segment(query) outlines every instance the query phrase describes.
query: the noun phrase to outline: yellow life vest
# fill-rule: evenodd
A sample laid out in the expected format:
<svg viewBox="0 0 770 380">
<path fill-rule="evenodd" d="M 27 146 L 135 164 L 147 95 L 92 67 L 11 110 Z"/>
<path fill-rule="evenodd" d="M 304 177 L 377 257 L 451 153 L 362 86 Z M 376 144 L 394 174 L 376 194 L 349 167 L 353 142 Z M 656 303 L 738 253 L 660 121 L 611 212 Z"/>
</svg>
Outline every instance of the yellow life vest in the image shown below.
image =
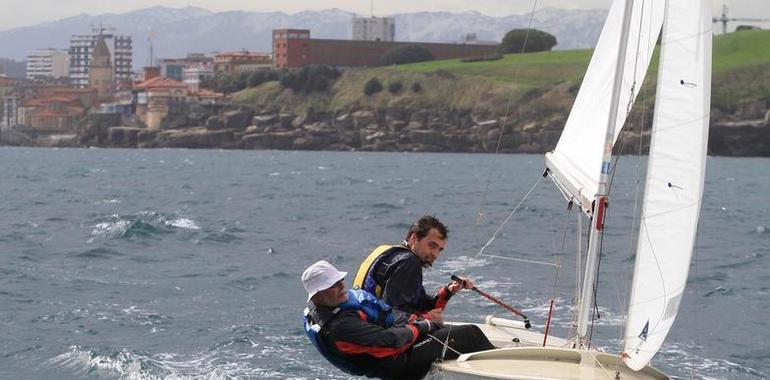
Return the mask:
<svg viewBox="0 0 770 380">
<path fill-rule="evenodd" d="M 381 245 L 372 251 L 368 256 L 361 264 L 353 281 L 353 289 L 363 289 L 374 294 L 379 298 L 382 296 L 382 289 L 380 285 L 375 283 L 371 272 L 377 262 L 396 250 L 409 250 L 409 248 L 402 245 Z"/>
</svg>

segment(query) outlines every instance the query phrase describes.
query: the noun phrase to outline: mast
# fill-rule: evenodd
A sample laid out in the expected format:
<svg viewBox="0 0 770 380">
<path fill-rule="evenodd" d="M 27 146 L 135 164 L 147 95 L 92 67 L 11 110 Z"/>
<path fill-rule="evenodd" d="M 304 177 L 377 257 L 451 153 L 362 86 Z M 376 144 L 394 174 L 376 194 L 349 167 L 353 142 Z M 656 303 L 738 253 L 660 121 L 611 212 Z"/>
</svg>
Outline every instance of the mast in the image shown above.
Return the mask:
<svg viewBox="0 0 770 380">
<path fill-rule="evenodd" d="M 599 262 L 598 257 L 603 233 L 605 210 L 606 212 L 610 168 L 616 128 L 622 128 L 622 125 L 616 125 L 622 88 L 624 67 L 633 8 L 633 0 L 626 0 L 624 9 L 622 26 L 617 57 L 617 63 L 614 75 L 612 96 L 608 120 L 598 189 L 593 202 L 593 213 L 589 241 L 589 248 L 586 261 L 586 266 L 578 311 L 577 342 L 579 348 L 587 348 L 589 343 L 587 335 L 589 320 L 589 316 L 593 314 L 594 294 L 595 284 L 597 276 Z"/>
</svg>

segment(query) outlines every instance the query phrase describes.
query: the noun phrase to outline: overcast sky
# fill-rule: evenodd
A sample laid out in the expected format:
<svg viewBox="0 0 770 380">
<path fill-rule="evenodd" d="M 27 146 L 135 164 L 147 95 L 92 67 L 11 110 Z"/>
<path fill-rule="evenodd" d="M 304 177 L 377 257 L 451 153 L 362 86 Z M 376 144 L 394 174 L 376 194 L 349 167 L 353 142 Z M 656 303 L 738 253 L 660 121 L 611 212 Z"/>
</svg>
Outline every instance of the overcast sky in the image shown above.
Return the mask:
<svg viewBox="0 0 770 380">
<path fill-rule="evenodd" d="M 292 13 L 304 10 L 316 10 L 337 8 L 366 15 L 370 14 L 370 0 L 294 0 L 286 1 L 264 0 L 0 0 L 0 30 L 52 21 L 84 13 L 95 15 L 105 13 L 121 13 L 158 5 L 173 7 L 197 6 L 216 12 L 232 10 L 259 11 L 281 11 Z M 420 11 L 441 11 L 458 12 L 474 10 L 493 16 L 502 16 L 529 12 L 536 0 L 374 0 L 374 14 L 379 15 Z M 746 17 L 770 19 L 770 0 L 711 0 L 715 15 L 720 15 L 722 4 L 729 6 L 729 17 Z M 537 8 L 552 7 L 574 9 L 591 9 L 608 8 L 612 0 L 537 0 Z M 766 28 L 770 29 L 770 23 L 762 23 Z"/>
</svg>

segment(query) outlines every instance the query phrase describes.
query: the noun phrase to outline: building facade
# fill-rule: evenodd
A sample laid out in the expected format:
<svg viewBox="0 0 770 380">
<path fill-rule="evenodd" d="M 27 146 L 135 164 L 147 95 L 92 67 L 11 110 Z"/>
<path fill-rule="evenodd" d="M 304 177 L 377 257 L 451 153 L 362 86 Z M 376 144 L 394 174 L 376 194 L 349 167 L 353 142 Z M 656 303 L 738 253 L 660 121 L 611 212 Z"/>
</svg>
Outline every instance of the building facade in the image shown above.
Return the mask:
<svg viewBox="0 0 770 380">
<path fill-rule="evenodd" d="M 231 75 L 240 73 L 257 71 L 263 69 L 268 69 L 272 67 L 272 56 L 268 53 L 242 51 L 238 52 L 221 53 L 214 56 L 214 71 Z"/>
<path fill-rule="evenodd" d="M 0 76 L 0 130 L 5 130 L 17 124 L 17 110 L 19 102 L 19 97 L 15 93 L 16 85 L 16 81 Z"/>
<path fill-rule="evenodd" d="M 200 83 L 204 80 L 210 78 L 214 75 L 214 67 L 213 63 L 199 63 L 199 64 L 187 66 L 183 69 L 182 82 L 192 89 L 197 91 L 200 87 Z"/>
<path fill-rule="evenodd" d="M 113 69 L 113 78 L 114 82 L 130 81 L 132 73 L 132 40 L 131 36 L 121 35 L 117 35 L 112 28 L 97 27 L 92 30 L 92 33 L 72 35 L 70 42 L 69 54 L 70 60 L 69 76 L 72 84 L 80 88 L 84 88 L 88 86 L 89 80 L 89 69 L 91 65 L 91 60 L 92 54 L 101 35 L 104 39 L 107 47 L 110 53 L 110 58 Z"/>
<path fill-rule="evenodd" d="M 390 42 L 395 41 L 395 19 L 388 17 L 354 17 L 352 22 L 353 40 L 374 41 L 385 41 Z"/>
<path fill-rule="evenodd" d="M 338 67 L 373 66 L 379 66 L 383 55 L 393 48 L 414 45 L 427 48 L 436 60 L 481 56 L 496 53 L 497 45 L 407 42 L 366 41 L 353 40 L 311 39 L 309 30 L 286 29 L 273 31 L 273 47 L 274 67 L 278 69 L 300 68 L 306 65 L 328 65 Z"/>
<path fill-rule="evenodd" d="M 282 29 L 280 30 L 273 30 L 273 67 L 279 69 L 303 67 L 309 61 L 310 47 L 310 31 L 298 29 Z M 291 51 L 291 56 L 288 55 Z"/>
<path fill-rule="evenodd" d="M 160 66 L 161 70 L 161 76 L 180 81 L 184 81 L 184 72 L 186 68 L 193 67 L 198 67 L 202 65 L 210 65 L 213 67 L 214 58 L 200 53 L 189 53 L 186 58 L 163 59 Z"/>
<path fill-rule="evenodd" d="M 45 49 L 39 49 L 27 55 L 26 74 L 26 79 L 47 78 L 57 79 L 69 76 L 69 51 L 50 48 Z"/>
</svg>

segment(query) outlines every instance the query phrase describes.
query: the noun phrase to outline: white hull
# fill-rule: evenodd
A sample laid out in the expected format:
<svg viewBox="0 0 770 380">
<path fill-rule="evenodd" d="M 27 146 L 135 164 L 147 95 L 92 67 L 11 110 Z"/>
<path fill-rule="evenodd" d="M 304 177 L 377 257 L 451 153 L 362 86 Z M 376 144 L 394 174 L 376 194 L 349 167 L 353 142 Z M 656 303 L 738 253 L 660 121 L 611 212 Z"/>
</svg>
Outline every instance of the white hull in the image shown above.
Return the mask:
<svg viewBox="0 0 770 380">
<path fill-rule="evenodd" d="M 531 329 L 527 329 L 519 322 L 487 317 L 487 323 L 477 324 L 498 349 L 462 355 L 456 360 L 449 360 L 435 365 L 436 370 L 446 379 L 508 379 L 531 380 L 590 380 L 594 379 L 611 380 L 615 379 L 630 380 L 660 380 L 669 379 L 666 375 L 649 366 L 637 372 L 633 371 L 626 366 L 618 356 L 599 352 L 565 348 L 570 344 L 567 340 L 549 336 L 547 342 L 547 347 L 542 347 L 544 335 Z M 620 372 L 620 376 L 616 377 L 616 372 Z"/>
</svg>

